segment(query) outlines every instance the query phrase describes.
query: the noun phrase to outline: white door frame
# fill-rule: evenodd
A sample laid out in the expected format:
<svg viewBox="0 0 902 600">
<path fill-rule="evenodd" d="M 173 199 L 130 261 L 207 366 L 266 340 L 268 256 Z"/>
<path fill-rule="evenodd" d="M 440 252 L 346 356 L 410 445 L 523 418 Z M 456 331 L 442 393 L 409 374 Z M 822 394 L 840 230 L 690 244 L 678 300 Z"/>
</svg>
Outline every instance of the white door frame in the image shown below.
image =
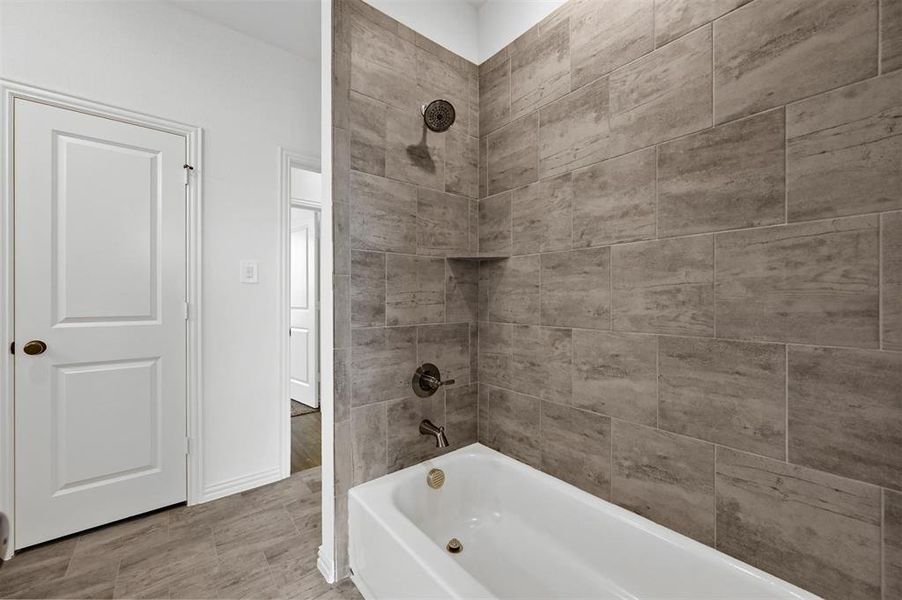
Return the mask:
<svg viewBox="0 0 902 600">
<path fill-rule="evenodd" d="M 13 104 L 16 99 L 23 99 L 184 136 L 187 141 L 188 164 L 194 167 L 188 176 L 187 197 L 187 288 L 189 307 L 189 318 L 187 322 L 187 418 L 190 449 L 187 467 L 187 502 L 192 505 L 202 500 L 202 445 L 201 441 L 202 389 L 201 333 L 202 317 L 201 273 L 202 205 L 202 146 L 203 130 L 197 127 L 71 96 L 0 78 L 0 118 L 3 126 L 0 144 L 0 237 L 0 311 L 0 338 L 3 344 L 3 358 L 0 362 L 0 512 L 6 513 L 11 525 L 15 523 L 14 432 L 14 360 L 9 348 L 14 339 L 14 257 Z M 13 555 L 15 526 L 11 526 L 6 559 Z"/>
<path fill-rule="evenodd" d="M 280 474 L 282 478 L 290 476 L 291 424 L 290 373 L 290 341 L 287 333 L 290 329 L 290 290 L 291 278 L 290 265 L 291 237 L 291 219 L 290 210 L 292 206 L 314 209 L 320 212 L 319 227 L 320 227 L 319 252 L 317 264 L 320 281 L 320 304 L 324 303 L 323 296 L 324 291 L 322 266 L 325 241 L 322 235 L 325 228 L 323 221 L 323 204 L 307 201 L 292 200 L 290 195 L 291 171 L 292 166 L 310 171 L 321 172 L 320 158 L 280 148 L 280 168 L 279 219 L 280 260 L 279 271 L 279 319 L 280 361 L 279 368 L 281 400 L 279 404 L 280 414 Z M 317 366 L 321 374 L 324 367 L 323 352 L 324 354 L 322 323 L 320 318 L 317 349 L 319 355 Z M 320 376 L 320 410 L 323 411 L 323 382 Z M 331 235 L 329 240 L 331 256 Z"/>
<path fill-rule="evenodd" d="M 334 581 L 334 513 L 332 509 L 334 500 L 333 429 L 333 292 L 332 288 L 333 248 L 331 194 L 326 193 L 332 182 L 322 168 L 320 158 L 280 148 L 280 186 L 278 201 L 280 256 L 279 281 L 279 326 L 280 353 L 279 369 L 281 398 L 280 407 L 280 437 L 281 443 L 280 468 L 283 478 L 290 475 L 291 424 L 290 419 L 290 352 L 288 332 L 290 325 L 290 211 L 292 206 L 319 209 L 318 273 L 319 277 L 318 356 L 320 409 L 322 422 L 321 438 L 322 466 L 322 544 L 319 548 L 318 567 L 329 582 Z M 322 173 L 322 203 L 292 201 L 290 195 L 290 175 L 292 166 Z"/>
</svg>

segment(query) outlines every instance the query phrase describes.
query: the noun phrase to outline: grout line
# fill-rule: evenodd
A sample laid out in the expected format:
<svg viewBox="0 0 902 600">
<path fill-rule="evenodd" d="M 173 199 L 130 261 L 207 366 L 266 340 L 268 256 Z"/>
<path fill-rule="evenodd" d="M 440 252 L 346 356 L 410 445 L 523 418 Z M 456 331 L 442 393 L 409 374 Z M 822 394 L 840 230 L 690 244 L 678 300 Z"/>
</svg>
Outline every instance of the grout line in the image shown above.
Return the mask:
<svg viewBox="0 0 902 600">
<path fill-rule="evenodd" d="M 883 14 L 882 8 L 883 0 L 876 1 L 877 7 L 877 49 L 876 56 L 877 60 L 876 71 L 878 76 L 882 75 L 883 41 L 883 32 L 882 30 Z"/>
<path fill-rule="evenodd" d="M 784 462 L 789 463 L 789 343 L 784 346 Z"/>
<path fill-rule="evenodd" d="M 655 336 L 656 354 L 655 376 L 656 388 L 656 428 L 660 429 L 660 336 Z"/>
<path fill-rule="evenodd" d="M 716 242 L 717 236 L 712 236 L 712 301 L 713 321 L 713 325 L 712 329 L 713 333 L 713 337 L 717 338 L 717 309 L 716 264 Z"/>
<path fill-rule="evenodd" d="M 788 116 L 789 112 L 786 106 L 783 107 L 784 115 L 784 142 L 783 146 L 784 156 L 784 173 L 783 177 L 784 185 L 784 225 L 789 223 L 789 165 L 789 150 L 788 146 L 789 138 L 789 127 Z"/>
<path fill-rule="evenodd" d="M 885 564 L 886 558 L 885 552 L 886 528 L 885 516 L 886 510 L 886 502 L 887 490 L 883 488 L 880 495 L 880 521 L 879 558 L 880 580 L 881 597 L 885 600 L 891 600 L 886 596 L 887 588 L 887 584 L 886 580 L 887 576 Z"/>
<path fill-rule="evenodd" d="M 715 69 L 716 62 L 715 57 L 715 25 L 716 21 L 712 21 L 711 24 L 711 127 L 716 127 L 716 115 L 715 78 L 716 74 Z"/>
<path fill-rule="evenodd" d="M 884 321 L 885 317 L 884 296 L 884 250 L 883 246 L 885 222 L 885 213 L 880 215 L 878 225 L 878 309 L 878 348 L 886 351 L 884 336 Z"/>
</svg>

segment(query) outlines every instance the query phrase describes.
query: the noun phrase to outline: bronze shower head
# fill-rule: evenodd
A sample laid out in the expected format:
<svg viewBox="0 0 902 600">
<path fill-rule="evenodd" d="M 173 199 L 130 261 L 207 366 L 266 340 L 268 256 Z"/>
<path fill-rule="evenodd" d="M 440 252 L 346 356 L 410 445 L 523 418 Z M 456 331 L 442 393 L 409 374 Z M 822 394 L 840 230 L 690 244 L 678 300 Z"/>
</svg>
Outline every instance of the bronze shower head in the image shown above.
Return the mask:
<svg viewBox="0 0 902 600">
<path fill-rule="evenodd" d="M 446 100 L 438 99 L 431 102 L 423 106 L 422 111 L 425 125 L 430 130 L 436 132 L 443 132 L 448 130 L 454 122 L 456 117 L 454 106 Z"/>
</svg>

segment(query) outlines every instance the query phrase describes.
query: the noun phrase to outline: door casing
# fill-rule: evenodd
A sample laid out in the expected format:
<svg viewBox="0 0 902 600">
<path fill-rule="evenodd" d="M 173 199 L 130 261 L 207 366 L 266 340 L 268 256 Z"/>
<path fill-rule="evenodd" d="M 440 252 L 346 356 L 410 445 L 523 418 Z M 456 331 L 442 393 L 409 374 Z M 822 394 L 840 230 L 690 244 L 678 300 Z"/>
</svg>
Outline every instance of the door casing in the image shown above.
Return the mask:
<svg viewBox="0 0 902 600">
<path fill-rule="evenodd" d="M 202 403 L 201 342 L 202 320 L 201 290 L 202 149 L 203 130 L 198 127 L 87 100 L 0 78 L 0 118 L 3 124 L 3 134 L 0 143 L 0 270 L 0 338 L 4 345 L 4 356 L 0 363 L 0 512 L 5 513 L 11 524 L 15 523 L 15 499 L 14 363 L 10 345 L 15 339 L 14 322 L 14 256 L 13 103 L 18 98 L 184 136 L 187 141 L 188 164 L 194 168 L 188 174 L 187 212 L 187 291 L 189 306 L 187 334 L 187 415 L 189 443 L 187 495 L 189 505 L 202 502 L 202 456 L 201 429 Z M 15 542 L 15 526 L 10 528 L 6 559 L 11 558 Z"/>
</svg>

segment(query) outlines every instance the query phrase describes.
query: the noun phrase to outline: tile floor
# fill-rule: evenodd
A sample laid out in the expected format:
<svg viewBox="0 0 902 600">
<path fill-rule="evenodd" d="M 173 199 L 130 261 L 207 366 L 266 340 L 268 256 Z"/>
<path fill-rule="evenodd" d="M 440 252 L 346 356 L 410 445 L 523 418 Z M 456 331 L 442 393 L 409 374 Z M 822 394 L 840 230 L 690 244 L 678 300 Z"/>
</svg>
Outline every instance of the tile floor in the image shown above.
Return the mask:
<svg viewBox="0 0 902 600">
<path fill-rule="evenodd" d="M 320 466 L 321 462 L 321 412 L 317 410 L 309 413 L 291 417 L 291 473 L 302 471 Z"/>
<path fill-rule="evenodd" d="M 349 580 L 330 587 L 316 569 L 316 553 L 321 540 L 320 468 L 300 472 L 281 482 L 200 505 L 166 509 L 25 550 L 0 567 L 0 598 L 210 598 L 357 599 L 362 598 Z"/>
</svg>

